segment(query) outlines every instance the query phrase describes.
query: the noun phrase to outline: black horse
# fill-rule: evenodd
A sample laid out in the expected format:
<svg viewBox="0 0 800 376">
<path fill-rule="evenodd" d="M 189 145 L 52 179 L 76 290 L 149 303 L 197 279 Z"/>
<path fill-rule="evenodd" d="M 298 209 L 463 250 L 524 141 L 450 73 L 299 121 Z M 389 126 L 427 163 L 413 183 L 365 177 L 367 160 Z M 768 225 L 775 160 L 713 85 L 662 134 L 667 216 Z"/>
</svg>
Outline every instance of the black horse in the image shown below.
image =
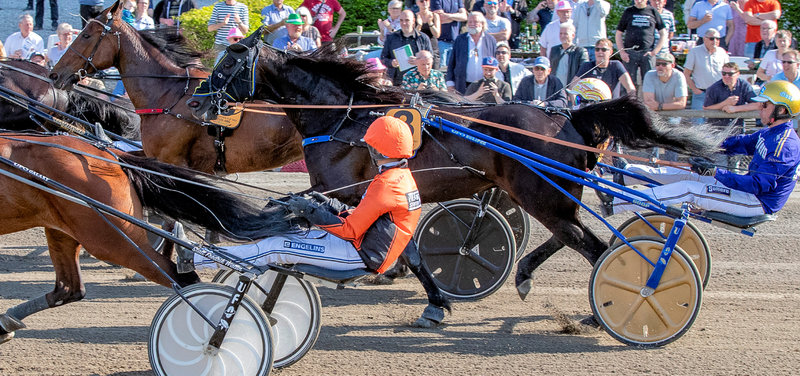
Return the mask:
<svg viewBox="0 0 800 376">
<path fill-rule="evenodd" d="M 294 105 L 307 105 L 309 108 L 284 108 L 287 114 L 303 137 L 332 136 L 333 141 L 306 145 L 304 151 L 314 191 L 334 191 L 333 195 L 352 203 L 357 202 L 367 185 L 358 183 L 369 179 L 376 173 L 366 148 L 355 147 L 369 125 L 376 117 L 375 108 L 332 109 L 312 108 L 316 105 L 375 105 L 409 103 L 410 94 L 397 89 L 378 86 L 362 62 L 341 58 L 334 46 L 323 47 L 312 53 L 292 54 L 261 47 L 258 30 L 240 43 L 228 47 L 227 55 L 216 67 L 207 84 L 207 91 L 221 95 L 196 96 L 188 103 L 199 117 L 214 117 L 220 100 L 227 95 L 236 102 L 253 98 Z M 510 197 L 553 233 L 551 237 L 519 262 L 516 283 L 523 299 L 530 288 L 533 270 L 565 245 L 576 250 L 593 265 L 608 246 L 580 222 L 577 205 L 548 183 L 516 161 L 456 136 L 428 126 L 421 147 L 410 164 L 424 202 L 438 202 L 467 196 L 494 186 L 509 192 Z M 462 99 L 448 94 L 422 93 L 424 99 L 439 106 L 444 118 L 582 170 L 595 167 L 597 154 L 511 133 L 447 114 L 454 113 L 510 126 L 582 145 L 598 146 L 610 137 L 631 148 L 641 149 L 659 146 L 691 155 L 710 155 L 717 150 L 721 136 L 704 128 L 676 128 L 663 126 L 654 122 L 648 109 L 634 97 L 626 97 L 585 107 L 575 111 L 516 104 L 477 107 L 443 103 Z M 582 185 L 549 176 L 570 194 L 580 198 L 583 191 Z"/>
<path fill-rule="evenodd" d="M 106 129 L 117 134 L 130 139 L 140 139 L 140 117 L 134 113 L 134 108 L 131 102 L 123 99 L 118 100 L 113 104 L 86 93 L 73 92 L 57 89 L 49 82 L 45 80 L 49 73 L 48 69 L 32 62 L 23 60 L 8 60 L 1 63 L 12 68 L 0 66 L 0 86 L 20 94 L 83 120 L 91 124 L 99 123 Z M 45 130 L 30 118 L 30 114 L 28 110 L 16 104 L 0 99 L 0 129 L 16 131 L 31 130 Z M 42 122 L 48 131 L 56 130 L 55 126 Z"/>
</svg>

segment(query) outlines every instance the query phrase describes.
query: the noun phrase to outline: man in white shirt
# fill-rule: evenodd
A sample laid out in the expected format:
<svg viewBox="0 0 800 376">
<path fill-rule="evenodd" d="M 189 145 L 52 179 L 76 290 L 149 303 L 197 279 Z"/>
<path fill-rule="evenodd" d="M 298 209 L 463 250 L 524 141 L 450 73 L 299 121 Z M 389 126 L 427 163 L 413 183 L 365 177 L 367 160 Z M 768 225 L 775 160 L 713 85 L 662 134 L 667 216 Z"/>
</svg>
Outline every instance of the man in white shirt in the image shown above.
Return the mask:
<svg viewBox="0 0 800 376">
<path fill-rule="evenodd" d="M 9 58 L 28 59 L 35 52 L 44 54 L 45 50 L 43 40 L 39 35 L 33 32 L 34 23 L 32 16 L 26 13 L 19 17 L 19 27 L 20 31 L 12 34 L 6 39 L 5 45 L 5 49 Z"/>
<path fill-rule="evenodd" d="M 562 23 L 572 23 L 572 6 L 569 0 L 561 0 L 556 3 L 556 10 L 557 18 L 552 20 L 545 28 L 542 32 L 539 42 L 541 46 L 542 56 L 547 56 L 550 49 L 554 46 L 561 44 L 560 35 L 560 28 Z"/>
<path fill-rule="evenodd" d="M 721 37 L 718 30 L 712 28 L 707 30 L 703 38 L 704 41 L 702 45 L 692 48 L 687 55 L 686 61 L 684 65 L 684 73 L 688 87 L 692 93 L 692 100 L 691 109 L 703 110 L 705 98 L 705 90 L 714 83 L 722 78 L 722 66 L 730 60 L 725 50 L 719 46 Z"/>
</svg>

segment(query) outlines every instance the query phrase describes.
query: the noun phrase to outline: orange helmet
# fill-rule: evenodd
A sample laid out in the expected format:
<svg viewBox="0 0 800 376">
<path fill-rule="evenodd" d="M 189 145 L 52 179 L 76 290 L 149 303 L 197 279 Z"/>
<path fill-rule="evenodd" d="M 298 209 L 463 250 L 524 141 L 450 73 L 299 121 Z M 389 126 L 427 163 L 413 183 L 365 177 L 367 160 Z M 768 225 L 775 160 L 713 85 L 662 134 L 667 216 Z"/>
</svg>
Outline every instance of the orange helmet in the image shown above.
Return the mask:
<svg viewBox="0 0 800 376">
<path fill-rule="evenodd" d="M 405 122 L 397 118 L 388 116 L 382 116 L 375 120 L 369 127 L 363 139 L 369 145 L 387 158 L 410 158 L 413 154 L 413 139 L 410 128 Z"/>
</svg>

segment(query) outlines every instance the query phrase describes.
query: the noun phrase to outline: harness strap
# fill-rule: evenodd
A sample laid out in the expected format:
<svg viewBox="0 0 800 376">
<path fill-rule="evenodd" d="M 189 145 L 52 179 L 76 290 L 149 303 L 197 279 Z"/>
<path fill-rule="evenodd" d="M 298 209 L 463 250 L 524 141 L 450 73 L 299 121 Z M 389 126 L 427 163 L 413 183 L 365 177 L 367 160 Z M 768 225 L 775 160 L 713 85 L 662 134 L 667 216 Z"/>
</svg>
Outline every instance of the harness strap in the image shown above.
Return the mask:
<svg viewBox="0 0 800 376">
<path fill-rule="evenodd" d="M 161 114 L 165 112 L 165 109 L 159 108 L 153 108 L 149 109 L 136 109 L 134 113 L 142 115 L 151 114 Z"/>
</svg>

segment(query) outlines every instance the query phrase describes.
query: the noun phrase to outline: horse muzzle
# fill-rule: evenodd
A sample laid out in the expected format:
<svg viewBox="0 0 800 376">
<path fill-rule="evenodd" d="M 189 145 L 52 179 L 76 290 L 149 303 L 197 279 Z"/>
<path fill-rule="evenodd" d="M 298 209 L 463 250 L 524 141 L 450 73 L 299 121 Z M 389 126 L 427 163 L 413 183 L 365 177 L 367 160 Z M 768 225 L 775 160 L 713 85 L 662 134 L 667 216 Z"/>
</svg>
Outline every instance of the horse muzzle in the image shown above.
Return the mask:
<svg viewBox="0 0 800 376">
<path fill-rule="evenodd" d="M 217 115 L 215 110 L 216 108 L 211 98 L 207 97 L 200 97 L 194 96 L 187 100 L 186 105 L 191 109 L 193 116 L 201 120 L 213 120 L 217 118 Z"/>
<path fill-rule="evenodd" d="M 71 90 L 74 85 L 79 82 L 81 77 L 76 73 L 71 74 L 67 75 L 61 75 L 54 71 L 48 76 L 53 82 L 53 84 L 57 89 L 66 90 Z"/>
</svg>

